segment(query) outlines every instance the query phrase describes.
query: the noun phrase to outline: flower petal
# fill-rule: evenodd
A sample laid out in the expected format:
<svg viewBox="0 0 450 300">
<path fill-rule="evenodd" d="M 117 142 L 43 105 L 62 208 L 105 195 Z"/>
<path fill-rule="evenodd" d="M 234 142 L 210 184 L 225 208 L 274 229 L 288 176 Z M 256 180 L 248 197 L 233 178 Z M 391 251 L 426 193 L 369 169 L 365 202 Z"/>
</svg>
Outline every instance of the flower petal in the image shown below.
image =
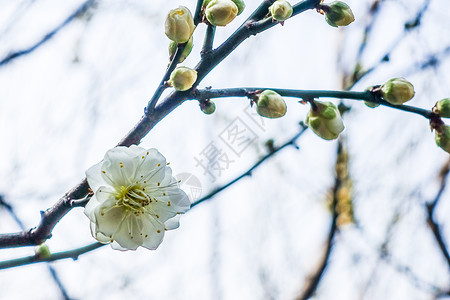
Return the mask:
<svg viewBox="0 0 450 300">
<path fill-rule="evenodd" d="M 165 229 L 168 230 L 172 230 L 178 228 L 180 224 L 179 225 L 180 215 L 176 215 L 176 216 L 170 219 L 165 222 Z"/>
<path fill-rule="evenodd" d="M 124 221 L 128 213 L 124 207 L 116 207 L 116 199 L 109 199 L 97 207 L 94 212 L 96 225 L 96 230 L 106 236 L 113 238 L 115 233 L 119 230 L 119 228 Z"/>
<path fill-rule="evenodd" d="M 139 236 L 139 234 L 132 231 L 138 229 L 134 227 L 135 225 L 132 220 L 134 215 L 128 215 L 120 225 L 119 229 L 115 233 L 113 236 L 114 241 L 118 243 L 122 248 L 129 250 L 135 250 L 142 245 L 142 239 L 134 238 L 134 236 Z"/>
<path fill-rule="evenodd" d="M 85 215 L 92 221 L 95 222 L 95 215 L 94 213 L 96 208 L 103 203 L 109 199 L 115 197 L 112 195 L 113 191 L 112 188 L 105 186 L 101 186 L 97 190 L 96 189 L 94 194 L 86 205 L 84 211 Z"/>
<path fill-rule="evenodd" d="M 101 168 L 103 163 L 103 161 L 95 165 L 90 168 L 85 172 L 86 174 L 87 181 L 92 191 L 96 191 L 100 186 L 103 186 L 107 183 L 103 177 L 101 172 Z"/>
<path fill-rule="evenodd" d="M 143 244 L 142 246 L 150 250 L 155 250 L 161 243 L 163 239 L 164 235 L 165 228 L 164 224 L 155 219 L 151 216 L 147 215 L 142 215 L 143 227 Z"/>
<path fill-rule="evenodd" d="M 136 168 L 139 162 L 138 157 L 139 154 L 136 150 L 137 147 L 130 148 L 119 146 L 108 151 L 105 155 L 101 169 L 102 176 L 106 182 L 113 186 L 128 186 L 131 184 L 135 183 Z"/>
</svg>

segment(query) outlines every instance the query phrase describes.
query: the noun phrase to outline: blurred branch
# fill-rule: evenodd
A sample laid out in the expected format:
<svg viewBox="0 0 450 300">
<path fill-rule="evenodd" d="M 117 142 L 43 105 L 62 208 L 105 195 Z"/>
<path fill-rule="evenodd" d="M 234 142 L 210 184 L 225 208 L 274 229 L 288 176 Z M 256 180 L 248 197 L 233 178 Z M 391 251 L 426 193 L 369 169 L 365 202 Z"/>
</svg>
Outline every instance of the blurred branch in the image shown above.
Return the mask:
<svg viewBox="0 0 450 300">
<path fill-rule="evenodd" d="M 215 189 L 211 192 L 205 196 L 199 199 L 191 204 L 191 209 L 196 206 L 208 200 L 217 194 L 221 192 L 243 178 L 252 175 L 252 172 L 268 159 L 270 158 L 281 150 L 289 146 L 293 146 L 297 148 L 299 147 L 295 143 L 298 138 L 305 132 L 308 127 L 301 123 L 301 129 L 298 133 L 285 143 L 279 147 L 274 149 L 259 160 L 250 168 L 245 172 L 241 175 L 232 180 L 226 184 L 220 187 Z"/>
<path fill-rule="evenodd" d="M 38 255 L 29 256 L 21 258 L 4 261 L 0 261 L 0 269 L 5 269 L 20 266 L 37 263 L 44 262 L 50 262 L 70 258 L 74 260 L 77 260 L 79 256 L 85 253 L 92 251 L 106 245 L 101 243 L 97 242 L 82 247 L 67 251 L 53 253 L 48 257 L 43 258 Z"/>
<path fill-rule="evenodd" d="M 42 217 L 39 225 L 35 228 L 14 233 L 0 234 L 0 248 L 17 247 L 36 245 L 43 243 L 46 239 L 50 238 L 52 230 L 59 220 L 75 206 L 74 199 L 80 199 L 85 197 L 89 192 L 89 187 L 85 177 L 80 183 L 64 195 L 55 205 L 44 212 L 41 212 Z M 187 99 L 189 91 L 183 92 L 174 91 L 170 94 L 157 105 L 156 103 L 165 88 L 163 84 L 170 68 L 175 66 L 171 66 L 167 71 L 161 83 L 150 100 L 144 114 L 139 121 L 125 136 L 116 146 L 129 146 L 133 144 L 139 144 L 142 138 L 147 135 L 150 130 L 166 116 Z M 196 67 L 198 74 L 198 78 L 195 86 L 218 64 L 236 48 L 241 43 L 250 36 L 261 32 L 277 24 L 272 22 L 270 18 L 257 22 L 249 19 L 242 25 L 217 49 L 204 56 Z M 294 6 L 294 14 L 298 14 L 307 10 L 312 9 L 320 3 L 320 0 L 305 0 Z M 263 2 L 257 10 L 257 11 L 268 4 Z M 181 49 L 178 47 L 176 57 Z M 175 57 L 172 62 L 176 62 Z"/>
<path fill-rule="evenodd" d="M 316 90 L 307 90 L 285 89 L 272 88 L 252 87 L 244 87 L 240 88 L 216 89 L 205 89 L 192 91 L 192 96 L 189 97 L 200 101 L 213 98 L 232 97 L 249 97 L 258 92 L 268 89 L 272 90 L 283 96 L 301 98 L 305 100 L 322 97 L 344 99 L 348 99 L 375 102 L 388 107 L 412 113 L 418 114 L 428 119 L 437 118 L 438 116 L 431 111 L 416 107 L 405 105 L 394 105 L 384 100 L 377 95 L 369 91 L 360 92 L 350 91 L 338 91 Z"/>
<path fill-rule="evenodd" d="M 55 28 L 44 36 L 42 39 L 32 46 L 26 49 L 20 50 L 13 52 L 9 53 L 7 56 L 0 60 L 0 67 L 7 64 L 13 60 L 19 57 L 30 53 L 38 48 L 48 41 L 57 33 L 72 21 L 79 16 L 83 14 L 92 6 L 93 6 L 96 0 L 88 0 L 76 9 L 68 18 Z"/>
<path fill-rule="evenodd" d="M 49 264 L 47 264 L 47 267 L 55 283 L 57 284 L 58 288 L 62 295 L 64 300 L 69 300 L 70 298 L 65 287 L 62 283 L 55 269 Z M 0 207 L 5 207 L 9 213 L 14 219 L 21 229 L 24 229 L 25 227 L 18 216 L 15 212 L 13 206 L 8 203 L 5 200 L 3 195 L 0 195 Z M 38 256 L 37 252 L 35 255 Z M 1 266 L 1 261 L 0 264 Z"/>
<path fill-rule="evenodd" d="M 382 64 L 389 61 L 392 53 L 397 47 L 406 35 L 408 33 L 415 29 L 418 29 L 424 14 L 427 10 L 429 6 L 430 0 L 425 0 L 424 4 L 420 10 L 419 10 L 414 18 L 408 21 L 404 25 L 404 30 L 402 36 L 398 37 L 388 50 L 385 53 L 373 66 L 365 70 L 364 70 L 359 67 L 356 68 L 351 76 L 351 81 L 355 83 L 359 81 L 363 77 L 371 73 L 375 70 Z M 365 49 L 366 49 L 367 41 L 372 30 L 380 5 L 383 0 L 376 0 L 373 4 L 369 12 L 371 18 L 371 22 L 366 26 L 365 31 L 363 36 L 363 40 L 358 51 L 357 64 L 355 65 L 359 66 L 361 64 L 359 63 Z M 351 88 L 352 84 L 348 86 Z"/>
<path fill-rule="evenodd" d="M 448 175 L 450 170 L 450 158 L 442 168 L 439 175 L 440 181 L 440 187 L 438 192 L 435 198 L 431 201 L 426 204 L 427 218 L 427 223 L 434 236 L 435 239 L 438 244 L 439 248 L 447 263 L 449 270 L 450 268 L 450 257 L 449 252 L 442 235 L 441 230 L 439 225 L 434 218 L 434 211 L 441 197 L 446 186 L 447 180 Z"/>
<path fill-rule="evenodd" d="M 346 182 L 350 181 L 348 170 L 348 152 L 346 149 L 346 142 L 344 138 L 339 138 L 337 148 L 337 153 L 335 165 L 335 182 L 332 191 L 330 207 L 332 217 L 330 227 L 323 252 L 313 271 L 311 272 L 303 286 L 300 295 L 295 299 L 300 300 L 308 299 L 312 297 L 316 291 L 325 272 L 332 252 L 334 237 L 338 230 L 338 220 L 340 212 L 338 206 L 343 204 L 342 203 L 343 194 L 347 197 L 349 197 L 348 193 L 343 193 L 343 190 L 346 186 Z"/>
</svg>

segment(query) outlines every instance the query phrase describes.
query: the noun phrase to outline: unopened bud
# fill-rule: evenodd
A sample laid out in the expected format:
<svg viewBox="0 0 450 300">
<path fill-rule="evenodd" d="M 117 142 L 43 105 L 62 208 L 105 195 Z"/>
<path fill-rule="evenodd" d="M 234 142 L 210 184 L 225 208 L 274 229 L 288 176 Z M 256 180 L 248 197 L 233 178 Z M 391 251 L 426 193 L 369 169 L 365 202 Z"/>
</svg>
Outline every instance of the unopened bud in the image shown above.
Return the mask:
<svg viewBox="0 0 450 300">
<path fill-rule="evenodd" d="M 379 106 L 380 104 L 375 102 L 365 101 L 364 100 L 364 104 L 369 107 L 371 108 L 375 108 Z"/>
<path fill-rule="evenodd" d="M 449 126 L 442 124 L 442 125 L 436 128 L 435 131 L 435 140 L 437 145 L 445 151 L 450 154 L 450 126 Z"/>
<path fill-rule="evenodd" d="M 200 103 L 200 107 L 203 113 L 204 112 L 206 114 L 213 114 L 215 112 L 216 108 L 215 103 L 209 100 L 201 102 Z"/>
<path fill-rule="evenodd" d="M 288 1 L 284 0 L 276 0 L 269 8 L 269 12 L 270 12 L 273 19 L 280 22 L 287 20 L 292 15 L 293 11 L 293 9 L 291 5 Z"/>
<path fill-rule="evenodd" d="M 242 13 L 246 6 L 243 0 L 232 0 L 233 3 L 237 6 L 238 10 L 237 15 L 240 15 Z M 207 6 L 212 0 L 204 0 L 202 6 L 205 9 Z"/>
<path fill-rule="evenodd" d="M 238 15 L 240 15 L 242 13 L 246 6 L 243 0 L 232 0 L 235 5 L 237 6 L 238 10 L 237 16 Z"/>
<path fill-rule="evenodd" d="M 306 119 L 306 123 L 313 131 L 316 134 L 320 137 L 326 140 L 331 140 L 336 139 L 339 135 L 345 128 L 339 111 L 337 107 L 332 102 L 328 102 L 314 101 L 308 114 Z"/>
<path fill-rule="evenodd" d="M 197 79 L 197 73 L 195 70 L 185 67 L 178 67 L 171 73 L 170 78 L 167 82 L 168 85 L 173 86 L 176 90 L 181 91 L 185 91 L 191 88 Z"/>
<path fill-rule="evenodd" d="M 191 37 L 185 46 L 185 47 L 182 53 L 178 62 L 181 63 L 185 60 L 192 50 L 193 46 L 193 38 L 191 35 Z M 176 42 L 172 41 L 171 41 L 169 45 L 169 55 L 171 59 L 172 59 L 176 52 L 178 45 Z"/>
<path fill-rule="evenodd" d="M 278 118 L 284 116 L 287 110 L 286 104 L 283 98 L 277 93 L 271 90 L 265 90 L 257 96 L 256 102 L 257 104 L 257 113 L 263 117 L 270 118 Z"/>
<path fill-rule="evenodd" d="M 350 8 L 347 4 L 341 1 L 335 1 L 329 4 L 323 5 L 323 9 L 325 13 L 326 22 L 330 25 L 334 27 L 343 26 L 347 26 L 355 20 L 353 13 Z"/>
<path fill-rule="evenodd" d="M 51 255 L 51 253 L 48 247 L 45 243 L 44 243 L 40 245 L 35 247 L 35 251 L 36 255 L 39 259 L 45 259 L 50 257 Z"/>
<path fill-rule="evenodd" d="M 400 105 L 408 101 L 413 98 L 414 94 L 415 94 L 413 85 L 409 82 L 403 78 L 394 78 L 389 80 L 381 86 L 381 93 L 383 98 L 388 102 L 395 105 Z"/>
<path fill-rule="evenodd" d="M 168 15 L 165 22 L 165 33 L 168 38 L 178 44 L 188 42 L 192 35 L 195 28 L 193 17 L 189 9 L 183 6 L 181 6 L 176 9 L 171 10 Z"/>
<path fill-rule="evenodd" d="M 441 117 L 448 118 L 450 118 L 450 98 L 444 98 L 436 103 L 432 110 L 435 113 Z"/>
<path fill-rule="evenodd" d="M 230 0 L 212 0 L 207 4 L 205 11 L 205 15 L 210 24 L 217 26 L 225 26 L 235 19 L 238 13 L 238 8 L 234 2 Z"/>
</svg>

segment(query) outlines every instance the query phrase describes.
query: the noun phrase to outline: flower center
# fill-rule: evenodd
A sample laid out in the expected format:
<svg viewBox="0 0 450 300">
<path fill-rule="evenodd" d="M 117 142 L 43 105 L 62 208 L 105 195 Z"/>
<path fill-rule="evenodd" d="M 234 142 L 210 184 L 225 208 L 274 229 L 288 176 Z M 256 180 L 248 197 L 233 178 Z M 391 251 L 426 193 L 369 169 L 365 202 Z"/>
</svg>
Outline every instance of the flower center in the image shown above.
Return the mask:
<svg viewBox="0 0 450 300">
<path fill-rule="evenodd" d="M 131 185 L 127 187 L 121 186 L 119 191 L 116 192 L 115 197 L 118 200 L 117 203 L 118 206 L 124 206 L 129 209 L 135 213 L 143 213 L 143 208 L 149 205 L 152 201 L 149 195 L 145 194 L 145 189 L 138 185 Z"/>
</svg>

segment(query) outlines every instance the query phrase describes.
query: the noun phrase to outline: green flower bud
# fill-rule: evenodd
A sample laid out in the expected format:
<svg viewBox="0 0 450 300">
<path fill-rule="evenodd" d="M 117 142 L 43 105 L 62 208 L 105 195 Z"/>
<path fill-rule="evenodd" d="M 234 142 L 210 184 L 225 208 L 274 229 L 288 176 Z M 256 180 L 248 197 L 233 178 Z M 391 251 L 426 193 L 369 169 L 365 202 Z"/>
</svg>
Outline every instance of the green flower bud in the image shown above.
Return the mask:
<svg viewBox="0 0 450 300">
<path fill-rule="evenodd" d="M 435 129 L 435 140 L 437 145 L 445 151 L 450 154 L 450 126 L 444 125 L 442 125 Z"/>
<path fill-rule="evenodd" d="M 195 28 L 193 17 L 189 9 L 183 6 L 181 6 L 176 9 L 171 10 L 167 16 L 165 23 L 165 33 L 168 38 L 176 43 L 184 43 L 188 42 L 192 35 Z"/>
<path fill-rule="evenodd" d="M 344 26 L 348 25 L 354 21 L 354 16 L 350 8 L 346 3 L 339 1 L 335 1 L 327 5 L 323 5 L 323 9 L 325 13 L 325 18 L 327 23 L 333 27 Z"/>
<path fill-rule="evenodd" d="M 415 94 L 413 85 L 409 82 L 403 78 L 394 78 L 389 80 L 381 86 L 381 93 L 383 98 L 388 102 L 395 105 L 400 105 L 408 101 L 413 98 L 414 94 Z"/>
<path fill-rule="evenodd" d="M 257 107 L 256 106 L 257 113 L 263 117 L 270 118 L 278 118 L 284 116 L 287 110 L 286 104 L 282 97 L 277 93 L 271 90 L 265 90 L 259 94 L 256 99 Z"/>
<path fill-rule="evenodd" d="M 35 250 L 36 256 L 40 258 L 41 259 L 45 259 L 50 257 L 51 255 L 51 253 L 48 247 L 45 243 L 44 243 L 40 245 L 35 247 Z"/>
<path fill-rule="evenodd" d="M 364 104 L 369 107 L 371 108 L 375 108 L 379 106 L 381 104 L 377 103 L 368 101 L 364 101 Z"/>
<path fill-rule="evenodd" d="M 168 85 L 173 86 L 176 90 L 181 91 L 185 91 L 191 88 L 197 79 L 197 73 L 195 70 L 185 67 L 178 67 L 171 73 L 170 78 L 167 82 Z"/>
<path fill-rule="evenodd" d="M 448 118 L 450 118 L 450 98 L 444 98 L 437 102 L 433 108 L 433 110 L 432 111 L 437 114 L 441 117 Z"/>
<path fill-rule="evenodd" d="M 292 15 L 293 11 L 293 9 L 291 5 L 288 1 L 284 0 L 277 0 L 269 7 L 269 11 L 273 19 L 280 22 L 287 20 Z"/>
<path fill-rule="evenodd" d="M 238 10 L 237 16 L 238 15 L 240 15 L 242 13 L 246 6 L 243 0 L 232 0 L 235 5 L 237 6 Z"/>
<path fill-rule="evenodd" d="M 191 35 L 191 37 L 187 43 L 180 57 L 179 62 L 180 63 L 181 63 L 185 60 L 192 50 L 193 46 L 193 38 Z M 170 59 L 172 59 L 176 52 L 178 45 L 176 42 L 172 41 L 171 41 L 169 45 L 169 53 Z"/>
<path fill-rule="evenodd" d="M 214 113 L 216 108 L 215 103 L 209 100 L 203 102 L 201 102 L 200 105 L 201 110 L 206 114 L 212 114 Z"/>
<path fill-rule="evenodd" d="M 234 2 L 230 0 L 211 0 L 206 7 L 205 11 L 205 15 L 210 24 L 217 26 L 225 26 L 231 22 L 236 17 L 238 12 L 238 8 Z"/>
<path fill-rule="evenodd" d="M 240 15 L 242 13 L 246 6 L 243 0 L 232 0 L 233 3 L 237 6 L 238 10 L 237 16 L 238 15 Z M 204 0 L 202 6 L 205 9 L 212 0 Z"/>
<path fill-rule="evenodd" d="M 337 107 L 333 103 L 329 102 L 314 101 L 315 105 L 311 107 L 306 119 L 306 123 L 313 131 L 316 134 L 320 137 L 326 140 L 331 140 L 336 139 L 339 135 L 345 128 L 339 111 Z"/>
</svg>

